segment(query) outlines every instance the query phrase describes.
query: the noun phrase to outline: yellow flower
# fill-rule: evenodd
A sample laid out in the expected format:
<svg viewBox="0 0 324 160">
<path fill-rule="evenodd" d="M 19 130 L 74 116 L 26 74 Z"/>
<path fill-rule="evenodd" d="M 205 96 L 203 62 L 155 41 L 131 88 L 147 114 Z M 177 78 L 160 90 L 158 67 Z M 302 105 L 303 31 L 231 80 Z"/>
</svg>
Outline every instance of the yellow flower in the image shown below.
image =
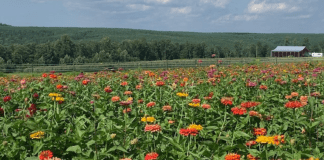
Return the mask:
<svg viewBox="0 0 324 160">
<path fill-rule="evenodd" d="M 192 107 L 199 107 L 200 105 L 200 103 L 189 103 L 188 105 Z"/>
<path fill-rule="evenodd" d="M 155 120 L 155 118 L 153 117 L 142 117 L 141 121 L 144 122 L 154 122 Z"/>
<path fill-rule="evenodd" d="M 266 136 L 258 136 L 256 140 L 256 142 L 261 143 L 275 144 L 274 143 L 274 137 Z"/>
<path fill-rule="evenodd" d="M 199 131 L 203 129 L 204 128 L 200 125 L 192 124 L 188 127 L 188 129 L 192 129 L 193 128 Z"/>
<path fill-rule="evenodd" d="M 56 93 L 51 93 L 50 92 L 49 97 L 61 97 L 63 95 Z"/>
<path fill-rule="evenodd" d="M 53 102 L 54 100 L 58 101 L 62 101 L 63 103 L 64 99 L 63 97 L 52 97 Z"/>
<path fill-rule="evenodd" d="M 30 133 L 30 138 L 33 139 L 39 139 L 43 138 L 45 133 L 42 131 L 38 131 L 38 132 L 31 134 Z"/>
<path fill-rule="evenodd" d="M 186 93 L 180 93 L 180 92 L 176 94 L 177 96 L 182 97 L 187 97 L 189 95 Z"/>
</svg>

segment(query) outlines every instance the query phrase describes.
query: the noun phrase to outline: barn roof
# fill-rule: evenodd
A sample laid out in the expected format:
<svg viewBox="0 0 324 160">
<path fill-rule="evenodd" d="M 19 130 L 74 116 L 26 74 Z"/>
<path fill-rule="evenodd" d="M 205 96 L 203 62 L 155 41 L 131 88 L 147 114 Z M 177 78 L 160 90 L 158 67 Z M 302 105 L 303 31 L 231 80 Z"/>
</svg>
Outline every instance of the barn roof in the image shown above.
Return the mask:
<svg viewBox="0 0 324 160">
<path fill-rule="evenodd" d="M 271 51 L 288 51 L 295 52 L 299 52 L 303 50 L 305 50 L 303 49 L 307 46 L 278 46 L 273 50 Z"/>
</svg>

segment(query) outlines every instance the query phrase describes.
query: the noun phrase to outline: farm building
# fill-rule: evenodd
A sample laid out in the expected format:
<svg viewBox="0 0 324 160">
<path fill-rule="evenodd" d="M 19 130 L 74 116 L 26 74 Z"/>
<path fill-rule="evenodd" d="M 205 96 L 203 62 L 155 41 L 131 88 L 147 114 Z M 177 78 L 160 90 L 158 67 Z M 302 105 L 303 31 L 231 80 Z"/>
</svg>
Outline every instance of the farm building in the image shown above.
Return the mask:
<svg viewBox="0 0 324 160">
<path fill-rule="evenodd" d="M 304 57 L 304 54 L 307 52 L 311 52 L 305 47 L 307 46 L 278 46 L 273 50 L 271 52 L 271 57 L 287 57 L 291 55 L 295 57 Z"/>
</svg>

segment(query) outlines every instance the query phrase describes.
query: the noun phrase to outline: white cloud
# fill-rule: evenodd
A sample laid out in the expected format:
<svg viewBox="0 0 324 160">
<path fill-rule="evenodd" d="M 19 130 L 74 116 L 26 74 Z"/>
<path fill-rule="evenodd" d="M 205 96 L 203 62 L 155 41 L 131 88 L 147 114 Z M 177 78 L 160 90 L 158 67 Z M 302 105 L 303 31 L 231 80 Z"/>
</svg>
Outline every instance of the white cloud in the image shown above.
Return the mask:
<svg viewBox="0 0 324 160">
<path fill-rule="evenodd" d="M 191 12 L 191 8 L 189 7 L 185 7 L 181 8 L 171 8 L 171 13 L 176 13 L 187 14 Z"/>
<path fill-rule="evenodd" d="M 234 16 L 233 19 L 233 20 L 240 21 L 240 20 L 249 21 L 254 20 L 258 18 L 258 15 L 236 15 L 238 16 Z"/>
<path fill-rule="evenodd" d="M 260 3 L 256 3 L 256 0 L 253 0 L 249 3 L 248 8 L 248 12 L 251 13 L 262 13 L 274 11 L 284 11 L 293 12 L 298 10 L 299 8 L 295 6 L 291 6 L 285 3 L 266 3 L 266 0 Z"/>
<path fill-rule="evenodd" d="M 214 23 L 222 23 L 226 22 L 239 21 L 249 21 L 258 19 L 260 17 L 257 15 L 246 15 L 248 14 L 240 15 L 236 15 L 229 14 L 225 15 L 211 22 Z"/>
<path fill-rule="evenodd" d="M 145 0 L 145 2 L 156 2 L 165 4 L 166 3 L 170 2 L 172 0 Z"/>
<path fill-rule="evenodd" d="M 216 7 L 220 7 L 224 8 L 226 4 L 227 4 L 231 1 L 229 0 L 200 0 L 201 3 L 210 3 L 214 5 Z"/>
<path fill-rule="evenodd" d="M 146 5 L 138 4 L 131 4 L 127 5 L 127 7 L 131 8 L 131 9 L 144 11 L 150 9 L 151 7 Z"/>
<path fill-rule="evenodd" d="M 302 19 L 309 18 L 312 16 L 309 14 L 307 15 L 302 15 L 291 17 L 286 17 L 283 19 Z"/>
</svg>

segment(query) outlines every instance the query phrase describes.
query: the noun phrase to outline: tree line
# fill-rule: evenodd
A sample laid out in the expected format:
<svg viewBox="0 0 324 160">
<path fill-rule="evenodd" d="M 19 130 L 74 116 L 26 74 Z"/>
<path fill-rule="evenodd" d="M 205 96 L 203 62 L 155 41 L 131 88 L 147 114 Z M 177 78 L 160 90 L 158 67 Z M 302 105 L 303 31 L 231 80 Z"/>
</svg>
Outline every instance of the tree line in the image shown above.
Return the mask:
<svg viewBox="0 0 324 160">
<path fill-rule="evenodd" d="M 214 54 L 216 58 L 237 57 L 267 57 L 274 48 L 267 43 L 258 41 L 256 44 L 251 43 L 247 45 L 241 40 L 235 41 L 232 48 L 215 44 L 214 46 L 207 46 L 206 42 L 194 43 L 174 43 L 167 39 L 148 41 L 144 38 L 133 40 L 124 40 L 120 42 L 112 41 L 109 37 L 105 37 L 98 41 L 84 41 L 76 42 L 72 41 L 69 35 L 64 35 L 59 39 L 53 42 L 41 43 L 40 44 L 34 43 L 20 44 L 0 45 L 0 63 L 15 64 L 57 64 L 80 63 L 91 63 L 114 62 L 141 61 L 145 61 L 181 59 L 204 58 L 210 58 Z M 286 38 L 282 41 L 282 45 L 301 45 L 305 46 L 313 52 L 321 52 L 324 47 L 324 41 L 311 45 L 308 38 L 304 38 L 302 43 Z"/>
</svg>

